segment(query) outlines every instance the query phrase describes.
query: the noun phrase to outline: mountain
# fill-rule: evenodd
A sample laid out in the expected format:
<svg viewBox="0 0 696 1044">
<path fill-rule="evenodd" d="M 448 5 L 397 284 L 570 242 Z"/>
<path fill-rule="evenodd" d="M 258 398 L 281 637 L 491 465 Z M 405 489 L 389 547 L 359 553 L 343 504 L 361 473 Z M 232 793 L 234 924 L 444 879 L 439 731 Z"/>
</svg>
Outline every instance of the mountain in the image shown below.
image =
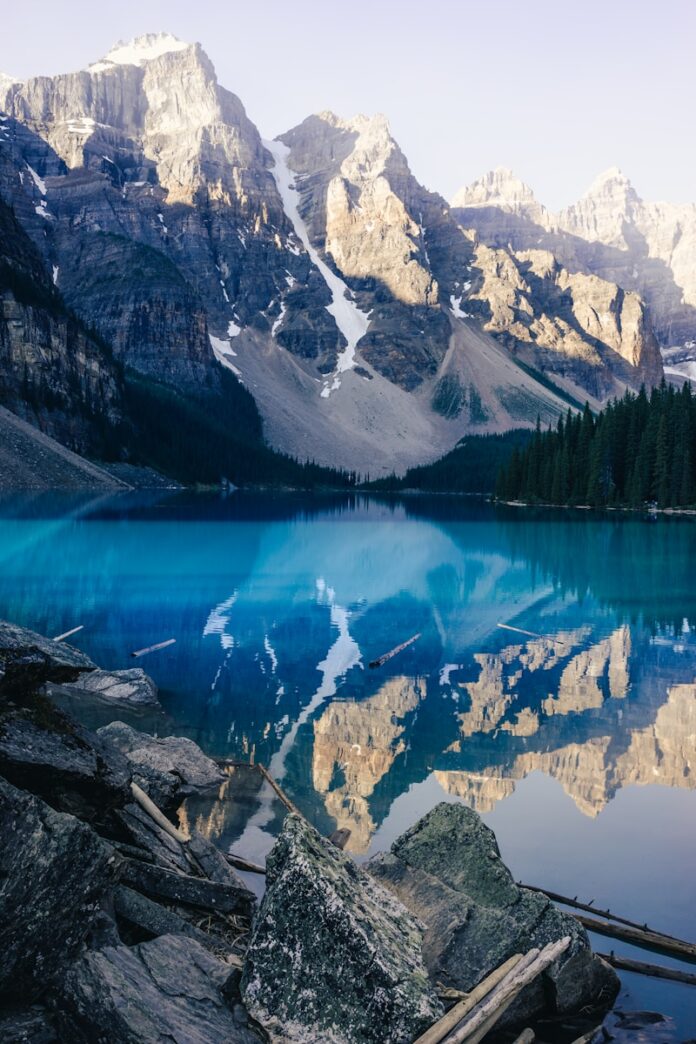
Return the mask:
<svg viewBox="0 0 696 1044">
<path fill-rule="evenodd" d="M 64 307 L 105 345 L 129 381 L 152 382 L 180 397 L 215 403 L 212 412 L 244 436 L 269 445 L 302 459 L 379 475 L 434 459 L 454 446 L 462 436 L 554 421 L 570 400 L 600 402 L 626 388 L 659 380 L 663 369 L 641 294 L 599 272 L 575 268 L 551 249 L 510 244 L 511 232 L 493 232 L 496 215 L 505 214 L 516 240 L 547 224 L 547 216 L 527 187 L 506 171 L 498 171 L 457 198 L 455 207 L 417 183 L 383 116 L 343 119 L 329 112 L 314 115 L 272 142 L 264 141 L 236 96 L 221 86 L 202 47 L 156 33 L 117 45 L 102 59 L 78 72 L 20 82 L 0 76 L 0 197 L 27 238 Z M 137 408 L 158 411 L 159 393 Z M 252 406 L 262 420 L 250 422 Z"/>
<path fill-rule="evenodd" d="M 460 224 L 475 231 L 481 242 L 494 249 L 510 250 L 515 254 L 543 248 L 573 275 L 591 275 L 620 288 L 627 295 L 636 295 L 647 309 L 657 342 L 662 350 L 682 349 L 696 338 L 696 205 L 649 202 L 642 200 L 628 178 L 616 167 L 601 173 L 581 199 L 555 215 L 539 204 L 529 189 L 523 194 L 515 188 L 520 184 L 511 172 L 496 171 L 456 194 L 452 204 Z"/>
</svg>

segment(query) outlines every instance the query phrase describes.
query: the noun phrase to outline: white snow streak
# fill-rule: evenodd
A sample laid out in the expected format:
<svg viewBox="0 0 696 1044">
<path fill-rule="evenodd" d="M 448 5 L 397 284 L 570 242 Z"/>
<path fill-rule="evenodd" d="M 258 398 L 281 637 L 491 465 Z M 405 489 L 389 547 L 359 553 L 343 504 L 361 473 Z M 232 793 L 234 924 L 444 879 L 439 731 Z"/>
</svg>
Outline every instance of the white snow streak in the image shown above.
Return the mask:
<svg viewBox="0 0 696 1044">
<path fill-rule="evenodd" d="M 466 319 L 471 318 L 471 314 L 461 309 L 462 296 L 461 294 L 458 298 L 451 294 L 450 299 L 451 311 L 456 318 Z"/>
<path fill-rule="evenodd" d="M 35 184 L 42 196 L 46 196 L 46 186 L 44 181 L 29 164 L 26 164 L 27 169 L 29 172 Z"/>
<path fill-rule="evenodd" d="M 339 355 L 333 379 L 325 384 L 321 394 L 326 397 L 340 386 L 340 375 L 354 367 L 356 346 L 369 329 L 369 319 L 366 313 L 362 312 L 351 299 L 350 292 L 346 284 L 327 266 L 311 243 L 307 229 L 299 213 L 299 195 L 295 186 L 294 177 L 287 164 L 288 147 L 279 141 L 264 141 L 265 146 L 273 156 L 275 164 L 272 172 L 286 213 L 292 224 L 297 237 L 302 243 L 314 264 L 318 269 L 332 294 L 332 303 L 326 306 L 347 342 L 346 346 Z"/>
<path fill-rule="evenodd" d="M 286 309 L 284 302 L 281 301 L 280 308 L 280 312 L 278 316 L 273 323 L 272 328 L 272 334 L 275 338 L 277 331 L 282 324 Z"/>
<path fill-rule="evenodd" d="M 52 277 L 54 285 L 58 285 L 59 266 L 55 265 L 52 268 Z"/>
</svg>

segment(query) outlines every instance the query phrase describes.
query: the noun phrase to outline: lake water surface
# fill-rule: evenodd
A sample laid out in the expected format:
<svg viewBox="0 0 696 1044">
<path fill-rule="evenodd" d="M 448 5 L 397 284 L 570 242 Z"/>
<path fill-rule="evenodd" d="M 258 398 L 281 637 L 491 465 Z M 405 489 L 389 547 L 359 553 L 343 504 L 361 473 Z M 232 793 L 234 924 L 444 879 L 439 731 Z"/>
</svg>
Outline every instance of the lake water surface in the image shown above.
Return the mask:
<svg viewBox="0 0 696 1044">
<path fill-rule="evenodd" d="M 438 801 L 462 801 L 477 809 L 496 832 L 503 856 L 517 879 L 581 898 L 681 937 L 696 939 L 696 521 L 503 509 L 461 498 L 372 499 L 233 495 L 225 499 L 187 494 L 86 499 L 19 495 L 0 499 L 0 616 L 51 635 L 85 625 L 73 642 L 106 668 L 131 667 L 131 651 L 174 636 L 177 643 L 138 662 L 157 680 L 167 716 L 156 728 L 189 736 L 213 755 L 264 762 L 310 820 L 325 834 L 339 827 L 351 830 L 348 848 L 360 861 L 389 843 Z M 204 825 L 211 837 L 252 857 L 265 855 L 281 822 L 278 807 L 252 790 L 244 809 L 210 808 Z M 625 974 L 620 1006 L 661 1010 L 675 1017 L 680 1039 L 696 1035 L 696 989 Z M 376 671 L 367 663 L 417 632 L 421 639 Z M 670 963 L 606 939 L 595 938 L 595 948 Z"/>
</svg>

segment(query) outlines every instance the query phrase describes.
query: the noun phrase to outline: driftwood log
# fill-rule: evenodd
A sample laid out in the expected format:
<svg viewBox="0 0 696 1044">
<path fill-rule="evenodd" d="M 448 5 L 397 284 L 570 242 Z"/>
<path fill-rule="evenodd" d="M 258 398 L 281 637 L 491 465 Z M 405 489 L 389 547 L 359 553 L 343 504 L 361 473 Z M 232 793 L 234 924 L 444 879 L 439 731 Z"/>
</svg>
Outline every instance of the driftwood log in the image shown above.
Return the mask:
<svg viewBox="0 0 696 1044">
<path fill-rule="evenodd" d="M 385 663 L 414 643 L 422 636 L 419 632 L 407 640 L 369 663 L 369 668 L 374 669 L 381 667 Z"/>
<path fill-rule="evenodd" d="M 513 956 L 479 983 L 474 989 L 448 1011 L 443 1017 L 416 1040 L 413 1044 L 439 1044 L 453 1028 L 457 1026 L 465 1016 L 499 984 L 519 963 L 522 959 L 522 954 Z"/>
<path fill-rule="evenodd" d="M 570 937 L 566 937 L 548 945 L 541 950 L 534 949 L 524 956 L 489 995 L 444 1038 L 443 1044 L 477 1044 L 493 1027 L 523 989 L 556 960 L 570 945 Z"/>
<path fill-rule="evenodd" d="M 577 897 L 571 898 L 544 888 L 519 882 L 519 886 L 527 890 L 543 894 L 553 901 L 576 909 L 644 931 L 652 931 L 646 923 L 641 924 L 612 912 L 607 909 L 601 909 L 594 906 L 592 902 L 586 903 L 579 901 Z M 658 931 L 657 933 L 667 938 L 674 938 Z"/>
<path fill-rule="evenodd" d="M 644 963 L 611 953 L 612 954 L 597 954 L 604 960 L 615 968 L 653 977 L 660 978 L 696 986 L 696 975 L 676 969 Z"/>
<path fill-rule="evenodd" d="M 79 625 L 53 638 L 53 641 L 60 643 L 61 642 L 75 634 L 84 629 L 84 625 Z"/>
<path fill-rule="evenodd" d="M 226 853 L 225 856 L 230 865 L 237 869 L 261 875 L 265 875 L 266 871 L 265 867 L 255 863 L 236 854 L 232 853 Z"/>
<path fill-rule="evenodd" d="M 164 641 L 135 651 L 131 653 L 131 657 L 138 658 L 152 652 L 163 649 L 175 643 L 177 639 L 171 638 Z"/>
<path fill-rule="evenodd" d="M 645 948 L 676 957 L 685 961 L 696 963 L 696 944 L 691 943 L 655 932 L 606 922 L 580 914 L 575 914 L 577 920 L 589 931 L 625 941 L 641 948 Z"/>
</svg>

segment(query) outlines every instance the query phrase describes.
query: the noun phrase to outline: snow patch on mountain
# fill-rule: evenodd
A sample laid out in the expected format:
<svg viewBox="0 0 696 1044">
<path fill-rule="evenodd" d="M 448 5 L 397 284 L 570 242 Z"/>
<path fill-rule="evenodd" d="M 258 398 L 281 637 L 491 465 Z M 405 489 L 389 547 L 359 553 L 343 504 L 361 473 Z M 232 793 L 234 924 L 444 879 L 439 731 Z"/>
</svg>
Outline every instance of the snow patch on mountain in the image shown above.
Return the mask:
<svg viewBox="0 0 696 1044">
<path fill-rule="evenodd" d="M 26 166 L 35 184 L 42 196 L 46 196 L 46 186 L 44 181 L 31 166 L 27 162 Z"/>
<path fill-rule="evenodd" d="M 102 60 L 90 66 L 88 72 L 93 73 L 110 70 L 115 65 L 133 65 L 140 66 L 147 62 L 158 58 L 165 54 L 185 50 L 190 45 L 167 33 L 148 34 L 135 38 L 128 42 L 121 41 L 112 48 Z"/>
<path fill-rule="evenodd" d="M 239 379 L 243 378 L 241 372 L 237 366 L 231 361 L 231 357 L 235 357 L 237 354 L 232 347 L 230 341 L 222 338 L 219 338 L 209 333 L 209 339 L 215 357 L 219 363 L 232 371 Z M 235 327 L 236 333 L 230 333 L 230 337 L 236 336 L 240 331 L 236 324 L 230 322 L 230 327 Z"/>
<path fill-rule="evenodd" d="M 358 342 L 368 332 L 369 318 L 351 299 L 351 292 L 345 283 L 328 267 L 310 241 L 308 231 L 299 211 L 299 194 L 295 185 L 295 177 L 287 165 L 288 146 L 278 141 L 264 141 L 264 145 L 272 155 L 275 163 L 272 171 L 286 214 L 291 222 L 296 234 L 325 281 L 332 295 L 332 303 L 326 306 L 348 344 L 339 355 L 335 372 L 323 387 L 321 395 L 326 398 L 341 385 L 340 375 L 355 366 L 355 353 Z"/>
</svg>

